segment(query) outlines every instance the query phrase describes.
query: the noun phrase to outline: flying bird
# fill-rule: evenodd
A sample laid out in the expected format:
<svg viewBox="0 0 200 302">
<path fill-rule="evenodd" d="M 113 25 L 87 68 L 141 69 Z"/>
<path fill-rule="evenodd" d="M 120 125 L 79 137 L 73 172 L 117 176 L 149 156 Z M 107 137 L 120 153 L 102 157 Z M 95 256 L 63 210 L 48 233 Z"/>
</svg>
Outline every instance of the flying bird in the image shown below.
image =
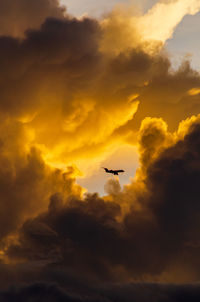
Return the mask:
<svg viewBox="0 0 200 302">
<path fill-rule="evenodd" d="M 106 173 L 110 173 L 114 175 L 118 175 L 119 173 L 123 173 L 126 171 L 122 170 L 110 170 L 106 168 L 103 167 L 103 169 L 104 169 Z"/>
</svg>

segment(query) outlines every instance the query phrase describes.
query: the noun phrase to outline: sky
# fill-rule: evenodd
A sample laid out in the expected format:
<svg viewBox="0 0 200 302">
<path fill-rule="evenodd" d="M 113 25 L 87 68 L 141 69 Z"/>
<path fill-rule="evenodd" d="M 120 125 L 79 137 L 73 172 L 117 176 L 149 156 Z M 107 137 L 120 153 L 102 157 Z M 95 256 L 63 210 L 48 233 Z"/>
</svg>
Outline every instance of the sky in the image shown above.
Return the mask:
<svg viewBox="0 0 200 302">
<path fill-rule="evenodd" d="M 14 301 L 127 302 L 131 301 L 152 302 L 200 301 L 200 230 L 200 163 L 200 85 L 198 36 L 200 0 L 175 0 L 147 1 L 128 4 L 112 2 L 80 1 L 67 2 L 64 7 L 58 0 L 0 0 L 0 210 L 0 302 Z M 103 167 L 126 170 L 118 176 L 106 174 Z"/>
</svg>

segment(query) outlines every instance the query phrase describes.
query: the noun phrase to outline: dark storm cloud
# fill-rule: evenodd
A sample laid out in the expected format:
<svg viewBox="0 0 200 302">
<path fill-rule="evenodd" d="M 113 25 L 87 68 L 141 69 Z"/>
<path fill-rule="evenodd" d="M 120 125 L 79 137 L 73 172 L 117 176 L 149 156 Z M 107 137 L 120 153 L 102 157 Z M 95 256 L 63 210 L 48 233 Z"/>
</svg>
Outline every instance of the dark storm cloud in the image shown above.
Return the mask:
<svg viewBox="0 0 200 302">
<path fill-rule="evenodd" d="M 43 214 L 35 219 L 30 220 L 26 222 L 21 230 L 20 241 L 19 245 L 14 246 L 9 249 L 9 255 L 19 258 L 33 260 L 44 260 L 57 263 L 63 263 L 64 266 L 70 267 L 75 271 L 92 275 L 96 274 L 105 277 L 109 270 L 107 262 L 109 260 L 115 263 L 118 257 L 113 255 L 113 249 L 118 249 L 119 239 L 120 225 L 116 220 L 116 216 L 120 215 L 120 207 L 116 204 L 106 203 L 96 195 L 89 195 L 84 202 L 80 200 L 68 200 L 66 204 L 63 204 L 59 197 L 53 196 L 50 203 L 48 212 Z"/>
</svg>

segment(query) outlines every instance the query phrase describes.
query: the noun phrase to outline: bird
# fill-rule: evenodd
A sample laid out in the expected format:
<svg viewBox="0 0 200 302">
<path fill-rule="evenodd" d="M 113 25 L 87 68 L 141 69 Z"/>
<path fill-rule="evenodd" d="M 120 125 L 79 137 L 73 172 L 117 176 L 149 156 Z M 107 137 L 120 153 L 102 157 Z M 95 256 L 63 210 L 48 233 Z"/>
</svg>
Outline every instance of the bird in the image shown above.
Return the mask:
<svg viewBox="0 0 200 302">
<path fill-rule="evenodd" d="M 106 173 L 110 173 L 114 175 L 118 175 L 119 173 L 123 173 L 126 171 L 122 170 L 110 170 L 106 168 L 102 167 L 105 171 Z"/>
</svg>

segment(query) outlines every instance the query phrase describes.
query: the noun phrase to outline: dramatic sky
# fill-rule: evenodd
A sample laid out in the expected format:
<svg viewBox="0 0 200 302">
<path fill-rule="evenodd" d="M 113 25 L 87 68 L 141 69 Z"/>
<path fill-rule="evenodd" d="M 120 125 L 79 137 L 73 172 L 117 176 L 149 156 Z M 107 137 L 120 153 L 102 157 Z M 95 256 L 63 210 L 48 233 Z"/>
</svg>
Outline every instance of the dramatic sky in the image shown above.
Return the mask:
<svg viewBox="0 0 200 302">
<path fill-rule="evenodd" d="M 198 38 L 200 18 L 200 14 L 198 13 L 194 16 L 188 15 L 187 14 L 174 30 L 174 38 L 168 40 L 165 46 L 168 50 L 170 52 L 171 60 L 173 60 L 173 64 L 177 66 L 181 63 L 181 61 L 185 56 L 189 56 L 193 67 L 200 69 L 200 61 L 199 54 L 200 42 Z M 93 16 L 99 18 L 101 18 L 108 12 L 117 4 L 124 5 L 129 5 L 131 2 L 139 11 L 144 13 L 159 1 L 157 0 L 136 0 L 132 1 L 126 0 L 112 0 L 108 1 L 104 0 L 99 1 L 89 0 L 61 0 L 61 3 L 68 7 L 68 12 L 79 17 L 85 15 Z"/>
<path fill-rule="evenodd" d="M 0 0 L 0 215 L 0 301 L 15 301 L 124 302 L 128 301 L 151 302 L 169 302 L 200 301 L 200 296 L 200 98 L 199 48 L 200 0 L 122 1 L 63 0 L 61 4 L 58 0 Z M 118 177 L 106 175 L 103 166 L 109 168 L 124 169 L 125 173 Z"/>
</svg>

